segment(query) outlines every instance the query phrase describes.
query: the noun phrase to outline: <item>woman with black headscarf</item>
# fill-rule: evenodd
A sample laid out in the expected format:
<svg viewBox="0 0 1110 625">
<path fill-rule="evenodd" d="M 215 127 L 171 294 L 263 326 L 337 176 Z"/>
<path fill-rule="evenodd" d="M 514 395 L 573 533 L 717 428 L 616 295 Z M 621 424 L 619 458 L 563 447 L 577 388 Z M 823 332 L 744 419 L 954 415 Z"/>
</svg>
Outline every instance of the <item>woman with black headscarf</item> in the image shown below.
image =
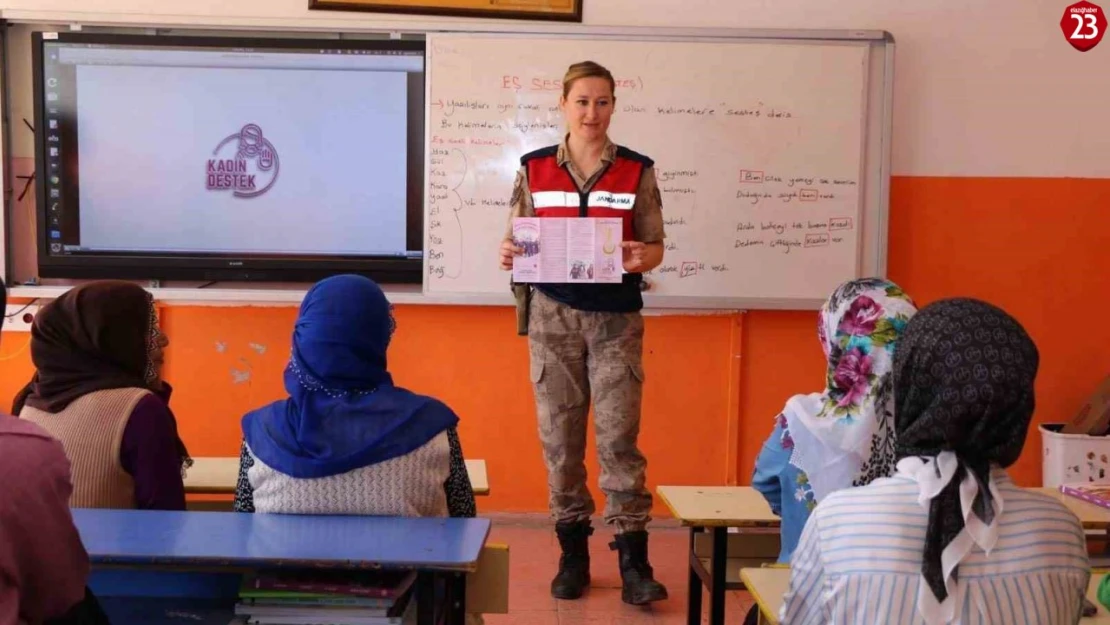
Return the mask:
<svg viewBox="0 0 1110 625">
<path fill-rule="evenodd" d="M 71 289 L 46 306 L 38 313 L 32 326 L 31 355 L 36 371 L 32 380 L 15 399 L 13 413 L 44 428 L 62 444 L 72 466 L 74 490 L 69 502 L 72 507 L 161 509 L 184 510 L 183 470 L 192 462 L 178 434 L 176 421 L 168 405 L 171 388 L 162 379 L 163 352 L 169 341 L 160 330 L 151 294 L 136 284 L 119 281 L 98 281 Z"/>
<path fill-rule="evenodd" d="M 1035 405 L 1034 383 L 1040 359 L 1035 345 L 1018 322 L 998 307 L 973 299 L 947 299 L 925 307 L 910 321 L 895 351 L 893 368 L 897 475 L 830 495 L 811 515 L 792 561 L 791 580 L 781 616 L 785 625 L 837 623 L 900 625 L 1035 623 L 1039 625 L 1073 625 L 1079 620 L 1090 573 L 1084 533 L 1078 519 L 1056 499 L 1015 486 L 1005 471 L 1021 454 Z"/>
</svg>

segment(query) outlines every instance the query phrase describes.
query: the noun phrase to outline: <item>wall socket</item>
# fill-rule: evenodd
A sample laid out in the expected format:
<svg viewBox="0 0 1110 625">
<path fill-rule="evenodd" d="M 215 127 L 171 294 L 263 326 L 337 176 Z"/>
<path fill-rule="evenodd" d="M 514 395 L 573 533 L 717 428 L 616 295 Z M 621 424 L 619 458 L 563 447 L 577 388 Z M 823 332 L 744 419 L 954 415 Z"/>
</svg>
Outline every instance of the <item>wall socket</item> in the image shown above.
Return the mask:
<svg viewBox="0 0 1110 625">
<path fill-rule="evenodd" d="M 30 332 L 34 317 L 39 313 L 40 305 L 7 304 L 2 327 L 2 332 Z"/>
</svg>

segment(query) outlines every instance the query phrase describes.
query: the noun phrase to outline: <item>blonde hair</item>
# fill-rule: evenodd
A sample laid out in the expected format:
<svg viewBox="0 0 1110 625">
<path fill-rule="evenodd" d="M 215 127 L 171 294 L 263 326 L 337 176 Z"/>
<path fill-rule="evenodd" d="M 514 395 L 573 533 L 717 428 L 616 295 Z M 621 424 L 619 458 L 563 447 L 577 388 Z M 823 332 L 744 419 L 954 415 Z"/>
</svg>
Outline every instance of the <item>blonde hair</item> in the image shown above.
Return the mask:
<svg viewBox="0 0 1110 625">
<path fill-rule="evenodd" d="M 570 91 L 574 83 L 580 79 L 587 78 L 600 78 L 604 79 L 609 83 L 611 94 L 615 96 L 615 79 L 608 69 L 597 63 L 592 61 L 585 61 L 573 64 L 567 69 L 562 82 L 562 96 L 564 100 L 568 97 Z"/>
</svg>

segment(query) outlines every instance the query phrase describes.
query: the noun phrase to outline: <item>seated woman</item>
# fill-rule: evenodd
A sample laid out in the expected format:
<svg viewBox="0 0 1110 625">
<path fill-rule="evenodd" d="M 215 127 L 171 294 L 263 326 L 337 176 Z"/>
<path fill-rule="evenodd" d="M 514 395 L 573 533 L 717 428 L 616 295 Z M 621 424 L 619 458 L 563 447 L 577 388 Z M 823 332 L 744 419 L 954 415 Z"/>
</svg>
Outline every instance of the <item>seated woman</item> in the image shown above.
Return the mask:
<svg viewBox="0 0 1110 625">
<path fill-rule="evenodd" d="M 926 306 L 910 321 L 895 352 L 893 371 L 897 465 L 895 476 L 876 480 L 865 487 L 837 491 L 818 506 L 807 523 L 791 563 L 792 571 L 781 619 L 785 625 L 831 623 L 914 625 L 1035 622 L 1039 625 L 1073 625 L 1079 621 L 1090 574 L 1084 531 L 1075 515 L 1055 498 L 1015 486 L 1004 469 L 1019 459 L 1035 405 L 1034 386 L 1040 356 L 1033 342 L 1016 320 L 991 304 L 969 299 L 948 299 Z"/>
<path fill-rule="evenodd" d="M 35 318 L 31 333 L 31 357 L 36 369 L 34 377 L 14 401 L 13 412 L 25 420 L 36 423 L 61 442 L 71 464 L 74 490 L 69 502 L 72 507 L 185 510 L 183 471 L 191 462 L 168 404 L 171 388 L 160 379 L 167 339 L 159 328 L 152 296 L 136 284 L 117 281 L 100 281 L 73 288 L 43 308 Z"/>
<path fill-rule="evenodd" d="M 74 524 L 68 501 L 72 489 L 68 459 L 60 443 L 34 423 L 0 414 L 0 475 L 4 475 L 4 484 L 0 488 L 0 625 L 16 625 L 103 623 L 107 621 L 96 600 L 87 590 L 85 584 L 90 571 L 90 561 Z"/>
<path fill-rule="evenodd" d="M 89 559 L 74 523 L 68 502 L 72 489 L 69 462 L 60 443 L 39 426 L 7 415 L 0 414 L 0 526 L 0 625 L 58 625 L 106 623 L 106 618 L 95 599 L 85 586 L 90 569 Z M 0 308 L 6 304 L 6 289 L 0 281 Z"/>
<path fill-rule="evenodd" d="M 381 289 L 371 279 L 343 274 L 318 282 L 306 295 L 294 327 L 292 356 L 283 376 L 289 397 L 247 414 L 241 423 L 244 437 L 235 509 L 244 512 L 474 517 L 477 512 L 456 429 L 458 416 L 440 401 L 395 386 L 387 367 L 387 351 L 395 326 L 390 305 Z"/>
<path fill-rule="evenodd" d="M 775 514 L 782 517 L 780 563 L 788 564 L 812 509 L 830 493 L 894 473 L 893 396 L 891 390 L 892 353 L 905 325 L 916 312 L 915 303 L 895 284 L 885 280 L 870 278 L 850 281 L 835 289 L 818 314 L 818 337 L 827 360 L 826 389 L 821 393 L 794 396 L 787 402 L 755 463 L 752 485 L 764 495 Z"/>
</svg>

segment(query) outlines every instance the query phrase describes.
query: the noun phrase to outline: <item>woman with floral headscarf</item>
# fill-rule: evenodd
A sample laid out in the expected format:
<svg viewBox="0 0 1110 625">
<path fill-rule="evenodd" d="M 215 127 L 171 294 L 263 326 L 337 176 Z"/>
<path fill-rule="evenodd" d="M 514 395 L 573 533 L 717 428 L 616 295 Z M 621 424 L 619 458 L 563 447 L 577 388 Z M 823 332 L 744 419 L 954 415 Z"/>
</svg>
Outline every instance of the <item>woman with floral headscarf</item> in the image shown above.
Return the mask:
<svg viewBox="0 0 1110 625">
<path fill-rule="evenodd" d="M 756 461 L 753 484 L 767 499 L 773 511 L 782 518 L 780 563 L 788 563 L 811 511 L 828 494 L 842 488 L 864 484 L 893 472 L 894 444 L 891 374 L 893 348 L 916 309 L 912 300 L 895 284 L 883 279 L 869 278 L 850 281 L 837 288 L 819 311 L 818 336 L 827 360 L 826 387 L 823 392 L 790 397 Z"/>
<path fill-rule="evenodd" d="M 162 380 L 163 351 L 169 342 L 160 330 L 151 294 L 136 284 L 119 281 L 97 281 L 71 289 L 46 306 L 36 315 L 31 332 L 31 357 L 36 369 L 33 379 L 16 398 L 12 413 L 43 428 L 62 443 L 72 468 L 74 490 L 69 502 L 72 507 L 185 510 L 183 471 L 193 462 L 178 434 L 176 420 L 168 405 L 171 387 Z"/>
<path fill-rule="evenodd" d="M 475 503 L 456 430 L 458 416 L 442 402 L 395 386 L 387 367 L 387 350 L 395 327 L 391 307 L 382 290 L 369 278 L 342 274 L 319 282 L 306 295 L 294 327 L 292 356 L 283 375 L 288 397 L 247 414 L 241 422 L 244 436 L 235 509 L 244 512 L 418 516 L 476 516 Z"/>
</svg>

